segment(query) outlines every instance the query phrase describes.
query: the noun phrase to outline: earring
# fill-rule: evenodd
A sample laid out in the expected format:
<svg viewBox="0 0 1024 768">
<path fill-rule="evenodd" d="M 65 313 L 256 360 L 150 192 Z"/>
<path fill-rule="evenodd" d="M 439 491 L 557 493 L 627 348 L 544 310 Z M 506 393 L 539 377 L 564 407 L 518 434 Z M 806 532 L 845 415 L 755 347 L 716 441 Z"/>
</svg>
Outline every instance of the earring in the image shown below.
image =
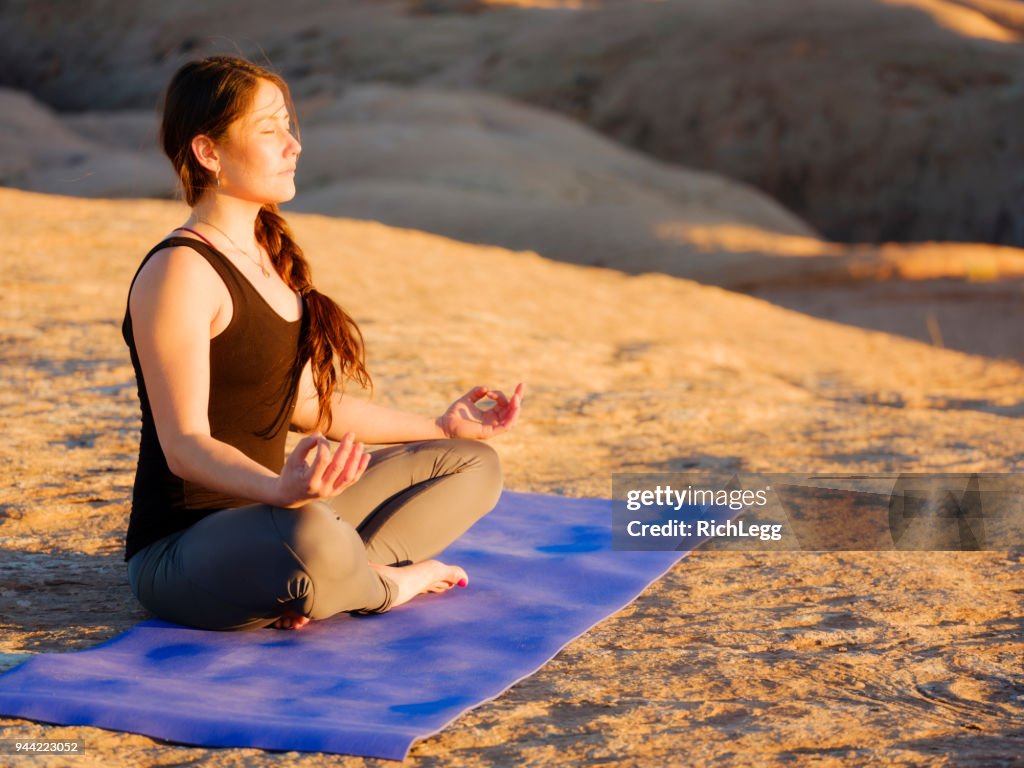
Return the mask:
<svg viewBox="0 0 1024 768">
<path fill-rule="evenodd" d="M 219 188 L 221 185 L 221 180 L 220 178 L 221 172 L 218 168 L 218 170 L 216 174 L 216 186 Z"/>
</svg>

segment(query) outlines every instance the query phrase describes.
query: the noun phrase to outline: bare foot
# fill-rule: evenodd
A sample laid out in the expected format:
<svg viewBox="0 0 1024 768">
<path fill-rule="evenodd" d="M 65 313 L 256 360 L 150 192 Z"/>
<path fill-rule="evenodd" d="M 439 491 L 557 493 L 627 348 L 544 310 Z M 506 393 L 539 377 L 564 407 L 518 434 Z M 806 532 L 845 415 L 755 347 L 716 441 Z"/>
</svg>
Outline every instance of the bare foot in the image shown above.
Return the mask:
<svg viewBox="0 0 1024 768">
<path fill-rule="evenodd" d="M 370 563 L 370 567 L 389 578 L 397 587 L 397 594 L 393 596 L 391 607 L 396 607 L 409 601 L 419 594 L 444 592 L 457 585 L 464 587 L 468 585 L 468 576 L 461 567 L 446 564 L 437 560 L 426 560 L 421 562 L 402 567 L 388 566 Z"/>
<path fill-rule="evenodd" d="M 310 619 L 302 615 L 291 612 L 287 612 L 271 625 L 274 629 L 290 629 L 295 630 L 300 629 L 304 626 L 309 623 Z"/>
</svg>

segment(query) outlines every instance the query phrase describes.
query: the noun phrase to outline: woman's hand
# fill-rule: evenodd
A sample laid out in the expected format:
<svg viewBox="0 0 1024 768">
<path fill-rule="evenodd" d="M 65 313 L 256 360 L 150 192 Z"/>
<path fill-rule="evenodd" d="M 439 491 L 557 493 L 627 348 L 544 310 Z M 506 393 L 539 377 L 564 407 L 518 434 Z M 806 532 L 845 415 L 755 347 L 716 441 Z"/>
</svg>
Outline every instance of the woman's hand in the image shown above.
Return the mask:
<svg viewBox="0 0 1024 768">
<path fill-rule="evenodd" d="M 453 403 L 436 421 L 446 437 L 453 438 L 486 439 L 510 430 L 517 420 L 521 409 L 524 385 L 520 382 L 515 389 L 511 398 L 507 398 L 503 393 L 483 386 L 476 386 Z M 475 404 L 482 399 L 492 399 L 496 404 L 486 411 L 481 409 Z"/>
<path fill-rule="evenodd" d="M 319 433 L 303 438 L 289 456 L 278 478 L 276 486 L 277 505 L 288 508 L 299 507 L 309 502 L 326 499 L 336 496 L 360 479 L 369 463 L 370 455 L 363 452 L 363 445 L 354 440 L 354 433 L 347 431 L 332 458 L 329 442 Z M 314 454 L 308 463 L 310 453 Z"/>
</svg>

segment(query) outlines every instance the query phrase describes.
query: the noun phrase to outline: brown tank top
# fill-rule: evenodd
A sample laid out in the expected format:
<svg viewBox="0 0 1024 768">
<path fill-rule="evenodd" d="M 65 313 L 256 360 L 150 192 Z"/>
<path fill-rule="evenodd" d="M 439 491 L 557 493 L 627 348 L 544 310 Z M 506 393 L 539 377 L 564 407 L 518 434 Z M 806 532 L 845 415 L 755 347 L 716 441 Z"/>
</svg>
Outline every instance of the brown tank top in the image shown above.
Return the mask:
<svg viewBox="0 0 1024 768">
<path fill-rule="evenodd" d="M 232 318 L 226 328 L 210 341 L 210 387 L 208 413 L 212 436 L 235 447 L 273 472 L 280 472 L 284 462 L 285 442 L 298 388 L 295 363 L 305 325 L 303 320 L 290 322 L 282 318 L 223 254 L 207 244 L 190 238 L 170 238 L 160 243 L 145 256 L 131 283 L 154 253 L 167 247 L 184 246 L 194 249 L 208 261 L 228 287 L 233 307 Z M 251 500 L 232 497 L 178 477 L 170 471 L 160 445 L 133 336 L 130 310 L 126 308 L 122 331 L 136 375 L 141 412 L 140 448 L 125 546 L 126 561 L 144 547 L 172 533 L 188 528 L 215 510 L 255 503 Z"/>
</svg>

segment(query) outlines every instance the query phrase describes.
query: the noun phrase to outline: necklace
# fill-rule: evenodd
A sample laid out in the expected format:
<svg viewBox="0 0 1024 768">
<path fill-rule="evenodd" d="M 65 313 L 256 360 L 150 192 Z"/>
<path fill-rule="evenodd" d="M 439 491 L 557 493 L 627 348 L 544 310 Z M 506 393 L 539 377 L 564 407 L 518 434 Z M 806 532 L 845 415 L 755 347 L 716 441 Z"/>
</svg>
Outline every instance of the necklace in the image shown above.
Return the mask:
<svg viewBox="0 0 1024 768">
<path fill-rule="evenodd" d="M 208 225 L 220 233 L 230 242 L 233 247 L 248 258 L 259 267 L 264 277 L 269 277 L 270 273 L 264 265 L 262 251 L 259 251 L 259 259 L 254 259 L 250 253 L 238 245 L 228 234 L 211 222 L 201 219 L 197 219 L 198 222 Z"/>
</svg>

